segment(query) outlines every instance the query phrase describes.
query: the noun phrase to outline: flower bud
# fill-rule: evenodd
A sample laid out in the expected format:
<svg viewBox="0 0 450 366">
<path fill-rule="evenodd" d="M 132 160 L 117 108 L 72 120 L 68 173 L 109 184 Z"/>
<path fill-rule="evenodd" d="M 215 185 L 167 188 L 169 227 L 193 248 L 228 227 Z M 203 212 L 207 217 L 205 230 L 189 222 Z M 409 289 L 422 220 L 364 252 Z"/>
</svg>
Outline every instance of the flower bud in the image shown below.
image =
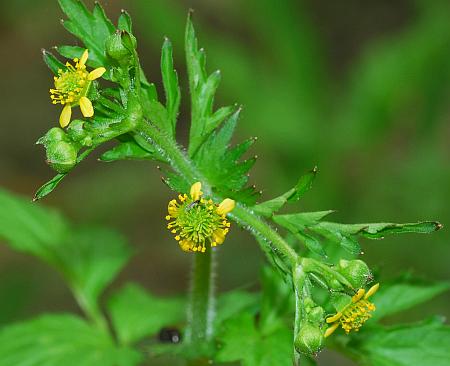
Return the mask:
<svg viewBox="0 0 450 366">
<path fill-rule="evenodd" d="M 106 52 L 109 56 L 120 64 L 126 64 L 130 62 L 132 54 L 132 50 L 136 48 L 136 38 L 132 35 L 124 31 L 117 31 L 117 32 L 109 36 L 106 41 Z"/>
<path fill-rule="evenodd" d="M 294 344 L 297 351 L 303 353 L 307 355 L 314 355 L 318 353 L 322 347 L 324 339 L 323 333 L 320 327 L 309 322 L 306 321 L 301 323 L 299 331 L 295 338 Z"/>
<path fill-rule="evenodd" d="M 63 129 L 62 129 L 58 127 L 53 127 L 55 128 L 52 128 L 43 136 L 35 143 L 40 144 L 44 144 L 42 145 L 46 146 L 51 143 L 61 141 L 66 141 L 68 140 L 66 134 Z"/>
<path fill-rule="evenodd" d="M 340 273 L 351 283 L 354 288 L 361 288 L 372 278 L 372 274 L 366 263 L 364 261 L 357 259 L 359 260 L 340 260 L 339 264 L 337 268 Z"/>
<path fill-rule="evenodd" d="M 84 146 L 91 146 L 92 144 L 92 138 L 84 128 L 84 126 L 85 122 L 81 120 L 73 120 L 67 129 L 67 135 L 71 140 L 80 144 Z"/>
<path fill-rule="evenodd" d="M 49 143 L 45 145 L 46 149 L 47 163 L 55 170 L 59 173 L 66 173 L 75 166 L 77 157 L 77 150 L 75 146 L 68 142 L 62 141 L 55 141 Z"/>
<path fill-rule="evenodd" d="M 306 316 L 309 321 L 315 324 L 320 324 L 324 322 L 325 314 L 324 310 L 323 308 L 319 306 L 315 306 L 308 311 Z"/>
</svg>

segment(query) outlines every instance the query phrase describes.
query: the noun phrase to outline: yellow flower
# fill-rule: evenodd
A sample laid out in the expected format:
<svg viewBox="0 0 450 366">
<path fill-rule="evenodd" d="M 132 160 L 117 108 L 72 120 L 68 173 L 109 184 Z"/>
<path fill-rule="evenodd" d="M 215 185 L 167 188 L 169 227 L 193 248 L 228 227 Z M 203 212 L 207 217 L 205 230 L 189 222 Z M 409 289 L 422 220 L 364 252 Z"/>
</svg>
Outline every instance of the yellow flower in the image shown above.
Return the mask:
<svg viewBox="0 0 450 366">
<path fill-rule="evenodd" d="M 202 198 L 201 183 L 196 181 L 191 187 L 189 196 L 185 194 L 178 196 L 178 200 L 174 199 L 169 202 L 168 207 L 168 214 L 165 219 L 169 221 L 167 227 L 175 237 L 178 242 L 181 249 L 187 252 L 205 252 L 208 245 L 214 247 L 223 243 L 231 225 L 225 217 L 234 207 L 236 203 L 232 200 L 227 198 L 218 205 L 214 203 L 211 199 Z"/>
<path fill-rule="evenodd" d="M 325 333 L 325 337 L 330 336 L 341 324 L 341 326 L 347 334 L 352 330 L 359 331 L 360 327 L 371 317 L 371 313 L 376 309 L 374 304 L 367 300 L 379 289 L 379 284 L 374 284 L 366 293 L 365 289 L 359 289 L 356 294 L 352 297 L 351 302 L 333 316 L 326 319 L 327 323 L 331 324 Z"/>
<path fill-rule="evenodd" d="M 93 107 L 91 102 L 87 97 L 92 81 L 102 76 L 106 70 L 103 66 L 88 72 L 85 64 L 88 58 L 88 51 L 86 48 L 80 59 L 73 59 L 75 66 L 67 62 L 65 70 L 59 69 L 58 76 L 54 78 L 55 89 L 50 89 L 50 95 L 53 104 L 60 104 L 64 106 L 60 115 L 59 121 L 60 125 L 64 128 L 70 123 L 72 111 L 72 107 L 79 105 L 82 113 L 84 117 L 92 117 L 94 113 Z"/>
</svg>

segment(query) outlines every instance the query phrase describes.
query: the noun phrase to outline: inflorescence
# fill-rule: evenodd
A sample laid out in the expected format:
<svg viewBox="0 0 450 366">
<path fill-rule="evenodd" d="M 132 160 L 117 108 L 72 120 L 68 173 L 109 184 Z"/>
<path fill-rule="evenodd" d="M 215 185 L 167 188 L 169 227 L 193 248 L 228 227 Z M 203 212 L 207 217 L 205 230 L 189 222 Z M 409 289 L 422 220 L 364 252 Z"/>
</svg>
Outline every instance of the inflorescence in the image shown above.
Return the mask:
<svg viewBox="0 0 450 366">
<path fill-rule="evenodd" d="M 325 337 L 327 337 L 333 333 L 340 325 L 348 335 L 351 330 L 358 331 L 365 322 L 372 316 L 371 313 L 376 309 L 374 304 L 367 300 L 379 289 L 379 284 L 375 284 L 366 293 L 365 289 L 359 289 L 356 294 L 352 297 L 351 302 L 345 306 L 342 310 L 338 312 L 334 315 L 326 319 L 326 322 L 332 325 L 325 331 Z"/>
<path fill-rule="evenodd" d="M 175 198 L 168 203 L 168 214 L 166 218 L 169 222 L 167 227 L 174 235 L 182 250 L 188 252 L 206 252 L 207 246 L 214 247 L 223 243 L 230 227 L 230 223 L 225 216 L 235 207 L 235 201 L 230 199 L 225 199 L 219 204 L 214 203 L 211 199 L 206 198 L 202 198 L 201 183 L 197 182 L 192 185 L 190 195 L 182 194 L 178 195 L 178 202 Z"/>
<path fill-rule="evenodd" d="M 70 123 L 72 111 L 72 107 L 79 105 L 82 113 L 84 117 L 92 117 L 94 114 L 92 103 L 87 96 L 90 87 L 93 80 L 100 78 L 106 70 L 103 66 L 88 72 L 85 64 L 88 58 L 88 51 L 86 48 L 80 59 L 74 58 L 74 65 L 68 62 L 65 63 L 66 69 L 58 69 L 58 76 L 54 76 L 54 81 L 55 89 L 50 89 L 50 95 L 53 104 L 59 104 L 64 105 L 59 120 L 61 127 L 65 127 Z"/>
</svg>

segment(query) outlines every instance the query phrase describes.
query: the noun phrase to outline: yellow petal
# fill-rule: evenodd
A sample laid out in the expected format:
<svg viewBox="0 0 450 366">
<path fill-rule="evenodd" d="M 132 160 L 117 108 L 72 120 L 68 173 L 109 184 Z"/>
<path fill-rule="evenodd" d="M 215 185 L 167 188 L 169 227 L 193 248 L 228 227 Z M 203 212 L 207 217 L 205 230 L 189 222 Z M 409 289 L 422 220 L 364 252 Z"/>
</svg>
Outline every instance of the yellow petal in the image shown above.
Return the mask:
<svg viewBox="0 0 450 366">
<path fill-rule="evenodd" d="M 80 66 L 84 66 L 88 58 L 88 50 L 86 49 L 83 53 L 80 59 L 79 64 Z"/>
<path fill-rule="evenodd" d="M 102 76 L 106 71 L 107 70 L 103 67 L 100 67 L 95 69 L 88 74 L 88 80 L 92 81 Z"/>
<path fill-rule="evenodd" d="M 218 230 L 216 230 L 213 234 L 213 239 L 217 244 L 221 244 L 223 243 L 225 239 L 225 235 L 226 235 L 224 231 L 220 229 Z"/>
<path fill-rule="evenodd" d="M 222 201 L 219 205 L 217 209 L 217 213 L 220 215 L 225 215 L 233 210 L 235 206 L 235 201 L 231 199 L 227 198 L 226 199 Z"/>
<path fill-rule="evenodd" d="M 327 318 L 326 321 L 328 323 L 333 323 L 339 319 L 341 318 L 342 314 L 343 313 L 340 312 L 336 313 L 336 314 L 332 316 Z"/>
<path fill-rule="evenodd" d="M 200 196 L 202 195 L 201 188 L 201 182 L 195 182 L 191 187 L 190 194 L 193 200 L 195 201 L 199 200 Z"/>
<path fill-rule="evenodd" d="M 94 114 L 94 112 L 92 104 L 90 100 L 86 97 L 81 97 L 79 102 L 81 111 L 84 117 L 92 117 Z"/>
<path fill-rule="evenodd" d="M 336 330 L 339 325 L 339 323 L 336 323 L 334 324 L 327 329 L 324 335 L 325 338 L 329 336 Z"/>
<path fill-rule="evenodd" d="M 355 303 L 359 301 L 364 295 L 365 294 L 365 290 L 363 289 L 359 289 L 356 294 L 352 297 L 352 302 Z"/>
<path fill-rule="evenodd" d="M 378 284 L 380 283 L 378 283 L 374 285 L 369 289 L 364 298 L 366 299 L 373 295 L 378 289 L 380 285 Z"/>
<path fill-rule="evenodd" d="M 181 240 L 180 242 L 179 240 L 179 245 L 182 250 L 186 252 L 188 252 L 192 251 L 193 245 L 193 243 L 191 241 L 187 240 Z"/>
<path fill-rule="evenodd" d="M 66 127 L 70 122 L 72 112 L 70 104 L 66 104 L 63 109 L 60 115 L 59 122 L 62 128 Z"/>
</svg>

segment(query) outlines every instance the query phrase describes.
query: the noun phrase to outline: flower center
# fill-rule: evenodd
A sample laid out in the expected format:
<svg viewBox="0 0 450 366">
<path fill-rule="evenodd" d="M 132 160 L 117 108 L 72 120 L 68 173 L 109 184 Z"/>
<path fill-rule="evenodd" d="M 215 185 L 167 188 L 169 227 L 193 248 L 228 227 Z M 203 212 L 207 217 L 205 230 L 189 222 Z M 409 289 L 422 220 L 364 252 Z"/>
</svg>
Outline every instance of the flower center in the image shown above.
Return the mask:
<svg viewBox="0 0 450 366">
<path fill-rule="evenodd" d="M 180 203 L 176 200 L 170 201 L 168 208 L 169 213 L 166 217 L 167 220 L 173 220 L 168 223 L 168 227 L 174 235 L 180 246 L 185 251 L 194 251 L 205 252 L 208 245 L 214 247 L 219 244 L 222 244 L 229 229 L 230 225 L 225 216 L 218 213 L 216 204 L 211 200 L 201 198 L 196 200 L 186 195 L 179 195 Z"/>
<path fill-rule="evenodd" d="M 58 77 L 54 77 L 55 85 L 55 89 L 50 89 L 52 104 L 68 104 L 66 103 L 74 104 L 78 103 L 81 97 L 86 95 L 91 82 L 87 79 L 89 74 L 86 70 L 86 66 L 79 63 L 78 59 L 74 59 L 75 63 L 75 67 L 69 63 L 66 63 L 67 69 L 63 71 L 62 69 L 58 69 Z"/>
<path fill-rule="evenodd" d="M 375 305 L 369 301 L 365 299 L 361 299 L 354 303 L 349 304 L 347 308 L 343 310 L 342 316 L 340 319 L 340 324 L 347 334 L 352 330 L 358 331 L 365 322 L 372 316 L 371 314 L 375 309 Z"/>
</svg>

